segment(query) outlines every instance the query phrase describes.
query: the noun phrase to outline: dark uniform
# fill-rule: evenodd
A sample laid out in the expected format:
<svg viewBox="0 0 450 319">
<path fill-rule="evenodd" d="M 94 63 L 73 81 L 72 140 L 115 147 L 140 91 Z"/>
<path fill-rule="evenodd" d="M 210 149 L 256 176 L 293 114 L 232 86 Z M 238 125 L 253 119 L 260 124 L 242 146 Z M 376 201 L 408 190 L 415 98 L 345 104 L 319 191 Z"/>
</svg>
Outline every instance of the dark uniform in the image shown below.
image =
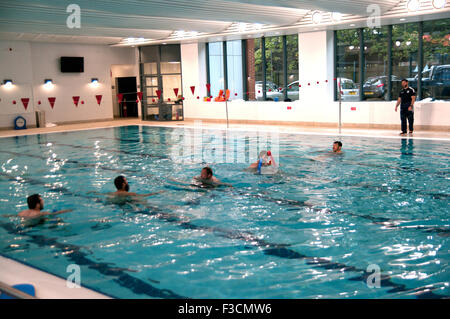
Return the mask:
<svg viewBox="0 0 450 319">
<path fill-rule="evenodd" d="M 410 111 L 407 109 L 411 106 L 412 102 L 412 97 L 416 95 L 416 93 L 414 89 L 410 87 L 409 87 L 405 89 L 402 89 L 399 95 L 399 97 L 401 100 L 400 112 L 401 122 L 401 127 L 402 133 L 407 133 L 407 120 L 409 123 L 409 128 L 410 132 L 413 132 L 414 116 L 414 110 Z"/>
</svg>

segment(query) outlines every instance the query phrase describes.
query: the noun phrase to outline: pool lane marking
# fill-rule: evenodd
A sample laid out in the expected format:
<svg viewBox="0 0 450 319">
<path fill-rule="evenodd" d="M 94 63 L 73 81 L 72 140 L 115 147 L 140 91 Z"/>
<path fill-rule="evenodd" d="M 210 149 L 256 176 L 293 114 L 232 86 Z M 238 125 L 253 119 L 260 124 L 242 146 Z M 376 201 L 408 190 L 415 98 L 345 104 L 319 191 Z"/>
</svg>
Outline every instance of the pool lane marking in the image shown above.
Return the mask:
<svg viewBox="0 0 450 319">
<path fill-rule="evenodd" d="M 319 268 L 339 270 L 343 272 L 347 271 L 351 272 L 364 273 L 359 277 L 351 278 L 347 280 L 358 281 L 359 278 L 368 278 L 371 274 L 365 270 L 339 263 L 333 262 L 321 257 L 310 257 L 299 253 L 286 247 L 291 246 L 287 244 L 274 244 L 258 238 L 254 234 L 238 231 L 225 229 L 217 227 L 201 226 L 196 225 L 184 220 L 180 219 L 178 215 L 171 213 L 167 213 L 158 207 L 147 206 L 145 210 L 132 212 L 137 214 L 141 213 L 156 217 L 161 220 L 171 223 L 175 223 L 183 228 L 193 230 L 201 230 L 213 233 L 218 233 L 222 236 L 229 239 L 236 239 L 245 241 L 262 248 L 267 247 L 263 251 L 264 254 L 289 259 L 305 259 L 308 265 L 312 265 Z M 414 291 L 420 288 L 406 289 L 404 284 L 397 284 L 392 281 L 390 276 L 382 274 L 380 282 L 382 287 L 394 287 L 387 293 L 400 292 L 405 292 Z M 444 296 L 434 294 L 427 287 L 423 287 L 423 291 L 417 290 L 422 293 L 416 297 L 420 298 L 444 298 Z M 44 182 L 32 181 L 35 183 L 40 183 L 47 187 Z M 0 175 L 7 176 L 7 174 L 0 172 Z M 13 176 L 9 176 L 12 180 L 16 180 Z M 68 189 L 67 193 L 71 193 Z M 81 196 L 88 198 L 88 196 Z"/>
<path fill-rule="evenodd" d="M 265 201 L 275 203 L 280 206 L 288 206 L 302 208 L 307 207 L 317 212 L 321 212 L 324 210 L 313 208 L 314 206 L 303 201 L 287 199 L 279 199 L 261 195 L 259 194 L 253 194 L 243 191 L 238 191 L 238 195 L 249 196 L 263 200 Z M 368 215 L 361 215 L 343 211 L 335 211 L 329 210 L 328 213 L 335 213 L 353 216 L 369 220 L 376 225 L 380 224 L 386 227 L 404 228 L 402 226 L 395 225 L 395 220 L 381 217 L 375 217 Z M 140 173 L 140 171 L 135 171 L 127 169 L 123 170 L 118 170 L 103 166 L 98 166 L 95 164 L 89 164 L 83 163 L 73 160 L 63 160 L 55 158 L 50 159 L 58 163 L 66 161 L 72 164 L 78 165 L 83 167 L 98 168 L 119 173 L 127 172 L 128 173 Z M 422 227 L 416 228 L 428 232 L 435 232 L 443 234 L 450 234 L 450 229 L 439 227 L 430 227 L 426 229 Z M 39 158 L 47 161 L 49 158 L 37 155 L 7 151 L 0 151 L 0 153 L 5 153 L 17 156 L 25 156 L 35 158 Z M 63 188 L 60 187 L 50 190 L 54 192 L 59 191 Z M 409 226 L 407 229 L 411 229 Z"/>
<path fill-rule="evenodd" d="M 168 289 L 160 289 L 155 287 L 140 279 L 126 273 L 127 269 L 118 267 L 110 267 L 111 263 L 101 262 L 96 262 L 88 258 L 88 254 L 81 251 L 82 247 L 71 244 L 58 242 L 55 238 L 49 238 L 42 235 L 30 234 L 26 232 L 22 232 L 12 223 L 0 223 L 1 227 L 5 229 L 9 233 L 13 235 L 27 236 L 29 238 L 28 242 L 34 243 L 40 247 L 46 247 L 57 248 L 70 261 L 80 266 L 85 266 L 98 272 L 106 277 L 115 277 L 113 281 L 117 283 L 121 286 L 130 290 L 136 294 L 144 294 L 150 297 L 170 299 L 188 299 L 185 296 L 179 295 Z M 91 289 L 93 289 L 88 286 L 84 286 Z M 99 291 L 97 287 L 96 291 Z"/>
</svg>

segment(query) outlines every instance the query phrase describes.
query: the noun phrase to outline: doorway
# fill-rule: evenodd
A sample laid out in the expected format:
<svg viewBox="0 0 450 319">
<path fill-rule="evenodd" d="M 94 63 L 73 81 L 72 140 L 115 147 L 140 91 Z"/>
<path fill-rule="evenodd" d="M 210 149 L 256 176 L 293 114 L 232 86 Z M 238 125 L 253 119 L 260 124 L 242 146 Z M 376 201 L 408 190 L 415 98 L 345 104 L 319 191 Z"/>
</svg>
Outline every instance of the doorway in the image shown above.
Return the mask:
<svg viewBox="0 0 450 319">
<path fill-rule="evenodd" d="M 121 118 L 134 117 L 138 117 L 138 111 L 137 94 L 137 90 L 136 77 L 117 77 L 116 80 L 117 94 L 123 94 L 123 98 L 121 103 L 119 103 L 119 115 Z"/>
</svg>

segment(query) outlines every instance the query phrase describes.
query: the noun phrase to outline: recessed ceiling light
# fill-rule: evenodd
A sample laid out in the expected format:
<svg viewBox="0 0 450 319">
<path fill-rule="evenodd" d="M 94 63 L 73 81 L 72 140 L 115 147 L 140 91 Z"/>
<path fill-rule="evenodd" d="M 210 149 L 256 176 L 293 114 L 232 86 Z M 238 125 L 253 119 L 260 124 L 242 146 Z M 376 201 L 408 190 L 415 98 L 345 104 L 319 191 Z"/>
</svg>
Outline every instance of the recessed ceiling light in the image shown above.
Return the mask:
<svg viewBox="0 0 450 319">
<path fill-rule="evenodd" d="M 342 20 L 342 14 L 339 12 L 332 12 L 331 16 L 333 21 L 337 22 Z"/>
<path fill-rule="evenodd" d="M 406 21 L 406 19 L 405 18 L 401 18 L 400 21 Z"/>
<path fill-rule="evenodd" d="M 354 24 L 350 24 L 350 28 L 351 27 L 357 26 Z"/>
<path fill-rule="evenodd" d="M 446 0 L 432 0 L 434 8 L 439 9 L 441 9 L 445 7 L 446 5 Z"/>
<path fill-rule="evenodd" d="M 321 23 L 322 19 L 322 15 L 319 11 L 315 11 L 312 15 L 312 21 L 316 24 L 317 24 Z"/>
<path fill-rule="evenodd" d="M 409 0 L 407 4 L 407 7 L 409 11 L 417 11 L 420 7 L 420 1 L 418 0 Z"/>
</svg>

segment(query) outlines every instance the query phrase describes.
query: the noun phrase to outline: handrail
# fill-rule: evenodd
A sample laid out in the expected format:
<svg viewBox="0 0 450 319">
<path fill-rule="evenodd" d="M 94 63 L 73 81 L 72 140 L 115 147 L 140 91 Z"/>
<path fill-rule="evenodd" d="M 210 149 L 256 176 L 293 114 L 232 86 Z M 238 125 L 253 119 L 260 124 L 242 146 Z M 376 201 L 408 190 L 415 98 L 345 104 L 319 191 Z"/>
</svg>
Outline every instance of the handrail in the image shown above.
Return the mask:
<svg viewBox="0 0 450 319">
<path fill-rule="evenodd" d="M 39 299 L 35 297 L 16 289 L 2 282 L 0 282 L 0 292 L 1 292 L 9 296 L 19 299 Z"/>
</svg>

